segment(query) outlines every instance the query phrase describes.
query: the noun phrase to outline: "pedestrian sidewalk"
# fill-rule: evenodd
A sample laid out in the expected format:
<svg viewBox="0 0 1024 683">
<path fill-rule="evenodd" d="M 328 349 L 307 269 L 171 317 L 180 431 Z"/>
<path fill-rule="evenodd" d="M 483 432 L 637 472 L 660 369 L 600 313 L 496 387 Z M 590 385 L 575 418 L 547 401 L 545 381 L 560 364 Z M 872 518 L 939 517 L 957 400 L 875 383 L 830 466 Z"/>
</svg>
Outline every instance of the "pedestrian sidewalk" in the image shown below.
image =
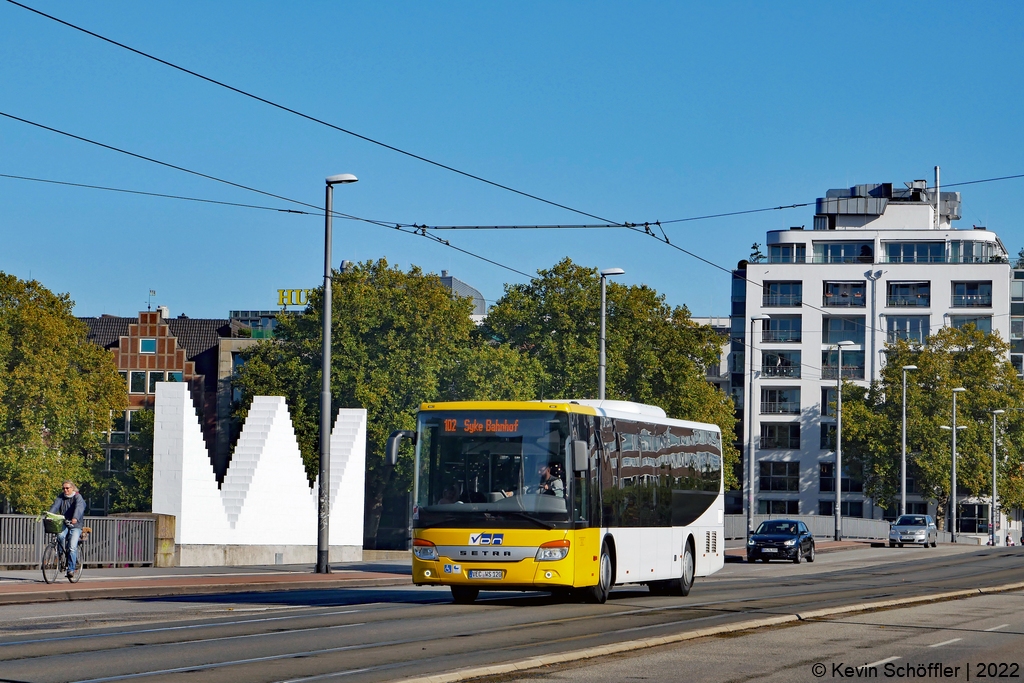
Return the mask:
<svg viewBox="0 0 1024 683">
<path fill-rule="evenodd" d="M 62 577 L 54 584 L 45 584 L 39 569 L 0 571 L 0 604 L 96 599 L 115 599 L 254 592 L 264 592 L 411 585 L 411 568 L 408 560 L 333 564 L 331 574 L 314 574 L 312 565 L 250 567 L 120 568 L 86 568 L 79 583 L 73 584 Z"/>
</svg>

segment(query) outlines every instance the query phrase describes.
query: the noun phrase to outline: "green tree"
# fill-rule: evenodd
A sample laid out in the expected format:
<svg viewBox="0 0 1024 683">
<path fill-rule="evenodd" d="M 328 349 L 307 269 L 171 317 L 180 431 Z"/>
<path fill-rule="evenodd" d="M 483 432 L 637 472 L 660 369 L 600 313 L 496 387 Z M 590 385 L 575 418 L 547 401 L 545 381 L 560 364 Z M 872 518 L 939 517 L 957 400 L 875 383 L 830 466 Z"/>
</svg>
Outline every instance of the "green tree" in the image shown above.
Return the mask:
<svg viewBox="0 0 1024 683">
<path fill-rule="evenodd" d="M 865 466 L 865 492 L 885 509 L 899 509 L 902 408 L 902 366 L 915 364 L 919 370 L 907 372 L 907 442 L 908 476 L 915 478 L 917 489 L 937 501 L 943 518 L 951 488 L 951 434 L 940 425 L 952 426 L 952 388 L 964 387 L 957 400 L 957 424 L 968 427 L 957 434 L 958 494 L 984 496 L 991 490 L 992 420 L 991 409 L 1009 409 L 999 420 L 1002 435 L 998 437 L 999 494 L 1004 509 L 1024 505 L 1024 475 L 1021 470 L 1024 438 L 1024 386 L 1008 359 L 1009 346 L 996 335 L 979 332 L 972 324 L 962 328 L 944 328 L 929 337 L 926 345 L 901 340 L 886 347 L 887 362 L 880 380 L 867 388 L 844 385 L 843 426 L 843 454 L 861 460 Z"/>
<path fill-rule="evenodd" d="M 414 429 L 416 412 L 422 402 L 476 398 L 507 399 L 537 398 L 540 369 L 536 363 L 488 343 L 474 333 L 471 299 L 454 297 L 436 275 L 425 274 L 416 266 L 405 272 L 382 261 L 362 263 L 344 273 L 334 272 L 332 310 L 332 407 L 366 408 L 368 423 L 365 536 L 371 543 L 376 535 L 385 497 L 406 493 L 411 485 L 412 462 L 407 451 L 393 471 L 384 464 L 384 445 L 394 429 Z M 303 315 L 281 317 L 274 339 L 262 342 L 245 353 L 245 361 L 236 380 L 244 395 L 239 416 L 243 417 L 254 395 L 281 395 L 286 397 L 310 481 L 318 470 L 319 393 L 321 382 L 322 289 L 314 291 Z"/>
<path fill-rule="evenodd" d="M 54 294 L 39 283 L 0 273 L 0 494 L 19 512 L 33 513 L 50 506 L 63 479 L 73 479 L 87 492 L 93 482 L 92 465 L 102 457 L 101 436 L 109 424 L 111 411 L 123 411 L 128 401 L 124 380 L 118 374 L 113 355 L 88 341 L 86 326 L 72 315 L 73 303 L 67 294 Z"/>
<path fill-rule="evenodd" d="M 722 428 L 727 486 L 734 486 L 733 465 L 739 456 L 731 442 L 735 423 L 733 400 L 706 381 L 706 368 L 718 364 L 723 340 L 711 327 L 694 324 L 685 306 L 670 307 L 663 296 L 647 286 L 626 286 L 609 281 L 607 292 L 607 348 L 606 397 L 660 405 L 670 417 L 713 423 Z M 506 286 L 504 296 L 490 311 L 480 332 L 538 360 L 544 369 L 544 396 L 551 398 L 597 398 L 600 312 L 600 281 L 596 270 L 576 265 L 569 259 L 564 259 L 549 270 L 542 270 L 530 283 Z"/>
<path fill-rule="evenodd" d="M 110 511 L 119 513 L 124 512 L 150 512 L 152 508 L 154 412 L 151 410 L 139 410 L 132 413 L 131 424 L 132 431 L 129 440 L 129 461 L 124 472 L 106 473 L 104 484 L 110 495 Z"/>
</svg>

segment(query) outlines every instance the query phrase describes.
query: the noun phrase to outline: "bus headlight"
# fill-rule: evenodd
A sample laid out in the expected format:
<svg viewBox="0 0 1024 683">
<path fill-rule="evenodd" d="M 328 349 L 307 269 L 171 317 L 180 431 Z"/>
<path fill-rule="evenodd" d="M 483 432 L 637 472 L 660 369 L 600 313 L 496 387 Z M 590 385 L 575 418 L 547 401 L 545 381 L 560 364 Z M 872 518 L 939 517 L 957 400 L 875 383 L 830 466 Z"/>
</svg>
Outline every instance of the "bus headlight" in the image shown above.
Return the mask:
<svg viewBox="0 0 1024 683">
<path fill-rule="evenodd" d="M 544 543 L 539 548 L 535 558 L 537 562 L 544 561 L 555 561 L 564 559 L 568 554 L 570 545 L 570 541 L 566 540 L 557 540 Z"/>
<path fill-rule="evenodd" d="M 419 560 L 435 561 L 439 559 L 435 544 L 429 541 L 422 539 L 413 539 L 413 553 Z"/>
</svg>

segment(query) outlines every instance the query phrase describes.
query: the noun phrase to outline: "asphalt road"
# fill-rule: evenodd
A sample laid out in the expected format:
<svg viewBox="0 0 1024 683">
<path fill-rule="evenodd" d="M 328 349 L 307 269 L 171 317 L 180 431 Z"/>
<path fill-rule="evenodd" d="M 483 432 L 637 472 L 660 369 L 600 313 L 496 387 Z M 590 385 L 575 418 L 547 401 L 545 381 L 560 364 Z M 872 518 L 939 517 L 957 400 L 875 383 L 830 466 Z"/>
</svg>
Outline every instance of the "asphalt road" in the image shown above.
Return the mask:
<svg viewBox="0 0 1024 683">
<path fill-rule="evenodd" d="M 517 660 L 780 614 L 960 589 L 1003 585 L 1024 580 L 1024 548 L 942 547 L 938 548 L 868 549 L 820 555 L 813 565 L 731 563 L 715 576 L 699 580 L 689 598 L 652 597 L 644 587 L 616 589 L 606 605 L 560 603 L 543 594 L 484 593 L 477 605 L 452 605 L 447 590 L 423 588 L 349 589 L 136 600 L 112 600 L 0 607 L 0 681 L 91 681 L 180 679 L 192 681 L 370 681 L 391 680 Z M 757 635 L 768 637 L 797 629 L 775 627 Z M 940 603 L 937 608 L 955 612 L 957 603 Z"/>
</svg>

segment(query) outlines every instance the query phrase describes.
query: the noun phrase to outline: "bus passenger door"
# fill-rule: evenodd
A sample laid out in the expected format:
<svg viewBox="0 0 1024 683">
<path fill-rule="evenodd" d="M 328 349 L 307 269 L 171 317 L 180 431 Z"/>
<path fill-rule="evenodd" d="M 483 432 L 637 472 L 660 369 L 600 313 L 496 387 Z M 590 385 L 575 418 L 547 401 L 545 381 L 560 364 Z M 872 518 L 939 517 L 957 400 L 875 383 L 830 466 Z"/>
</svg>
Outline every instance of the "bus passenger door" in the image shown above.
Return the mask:
<svg viewBox="0 0 1024 683">
<path fill-rule="evenodd" d="M 574 425 L 575 439 L 586 442 L 588 448 L 587 469 L 576 472 L 569 457 L 567 461 L 572 472 L 572 503 L 575 543 L 574 586 L 589 586 L 597 584 L 601 537 L 599 525 L 599 462 L 597 444 L 596 418 L 592 416 L 574 415 Z"/>
</svg>

